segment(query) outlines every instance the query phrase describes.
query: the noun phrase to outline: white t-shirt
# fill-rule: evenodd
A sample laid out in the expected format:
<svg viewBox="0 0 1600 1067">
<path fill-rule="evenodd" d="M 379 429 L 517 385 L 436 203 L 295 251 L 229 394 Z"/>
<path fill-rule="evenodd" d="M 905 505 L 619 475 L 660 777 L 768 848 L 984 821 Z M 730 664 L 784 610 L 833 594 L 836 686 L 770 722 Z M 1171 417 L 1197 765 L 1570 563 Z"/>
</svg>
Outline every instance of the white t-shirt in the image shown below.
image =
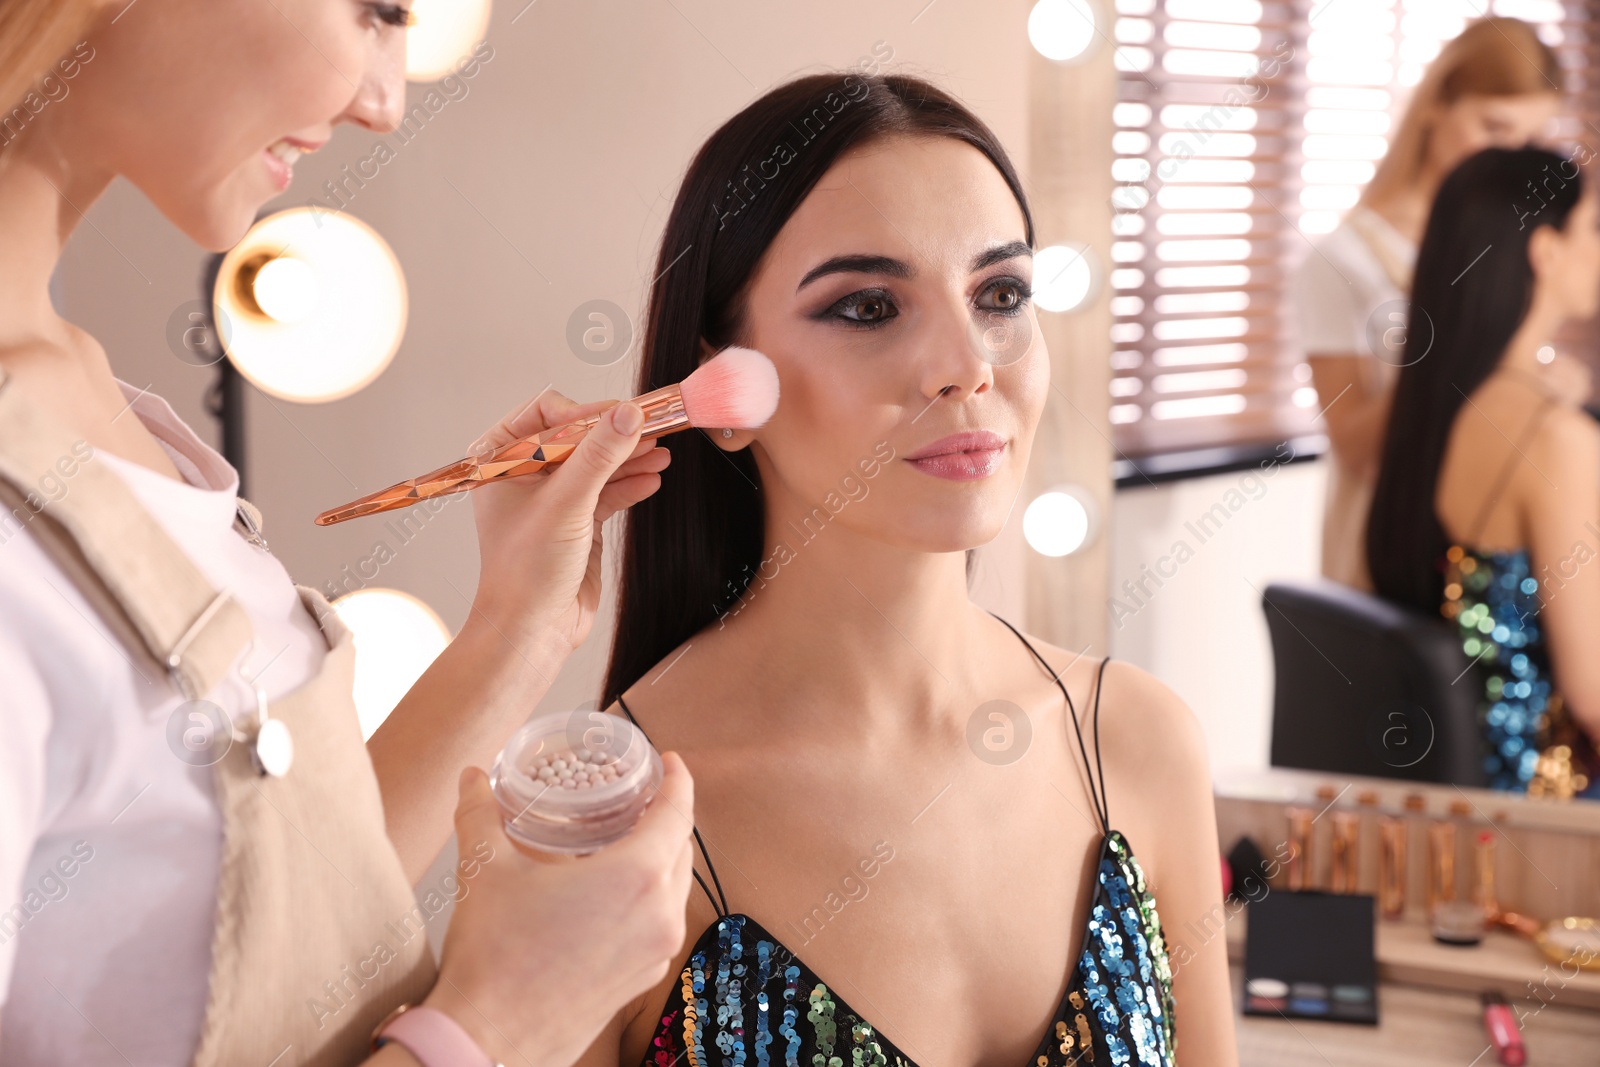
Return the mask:
<svg viewBox="0 0 1600 1067">
<path fill-rule="evenodd" d="M 67 577 L 29 534 L 8 524 L 0 550 L 0 995 L 0 1064 L 21 1065 L 180 1064 L 192 1060 L 205 1010 L 222 832 L 210 768 L 183 762 L 168 744 L 168 720 L 184 700 L 167 678 L 135 664 Z M 270 700 L 300 687 L 319 669 L 327 646 L 280 562 L 234 530 L 237 473 L 159 398 L 119 382 L 136 415 L 166 448 L 187 484 L 102 451 L 93 456 L 120 477 L 217 590 L 229 589 L 253 622 L 255 642 L 236 667 L 258 679 Z M 206 697 L 239 720 L 253 714 L 254 699 L 236 673 Z"/>
<path fill-rule="evenodd" d="M 1358 205 L 1335 230 L 1315 240 L 1294 281 L 1293 289 L 1302 354 L 1353 355 L 1362 357 L 1363 384 L 1370 393 L 1392 390 L 1398 372 L 1399 353 L 1382 347 L 1382 334 L 1405 327 L 1405 293 L 1390 274 L 1397 273 L 1408 279 L 1415 260 L 1416 246 L 1373 211 Z M 1371 586 L 1365 561 L 1365 527 L 1374 484 L 1353 472 L 1335 453 L 1331 455 L 1323 528 L 1322 571 L 1327 577 L 1365 590 Z M 1333 398 L 1323 398 L 1322 403 L 1339 402 Z M 1374 340 L 1381 346 L 1375 355 Z"/>
</svg>

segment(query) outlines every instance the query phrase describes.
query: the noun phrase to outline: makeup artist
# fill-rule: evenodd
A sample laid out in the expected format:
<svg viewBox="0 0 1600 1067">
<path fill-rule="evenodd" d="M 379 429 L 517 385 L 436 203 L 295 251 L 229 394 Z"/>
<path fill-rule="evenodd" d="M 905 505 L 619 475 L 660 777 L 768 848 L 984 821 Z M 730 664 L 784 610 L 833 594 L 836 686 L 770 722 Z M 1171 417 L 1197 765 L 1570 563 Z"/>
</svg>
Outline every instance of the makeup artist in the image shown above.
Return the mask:
<svg viewBox="0 0 1600 1067">
<path fill-rule="evenodd" d="M 618 1008 L 659 982 L 683 938 L 693 788 L 680 760 L 668 755 L 662 792 L 631 837 L 577 863 L 544 863 L 510 846 L 479 766 L 487 763 L 590 629 L 599 599 L 601 521 L 655 492 L 668 453 L 638 439 L 639 408 L 622 404 L 553 475 L 474 492 L 481 580 L 468 623 L 365 747 L 351 698 L 352 639 L 315 590 L 295 587 L 260 535 L 259 514 L 236 499 L 237 474 L 157 397 L 116 379 L 112 353 L 55 313 L 47 287 L 64 243 L 115 176 L 127 178 L 185 235 L 208 250 L 229 248 L 281 187 L 285 163 L 327 141 L 338 124 L 392 130 L 403 108 L 406 4 L 347 0 L 0 0 L 0 660 L 0 1061 L 9 1065 L 126 1063 L 265 1064 L 570 1064 Z M 436 973 L 414 887 L 453 829 L 462 861 L 433 891 L 458 900 Z M 547 391 L 488 430 L 478 448 L 595 411 Z M 380 1022 L 389 1041 L 370 1053 Z"/>
</svg>

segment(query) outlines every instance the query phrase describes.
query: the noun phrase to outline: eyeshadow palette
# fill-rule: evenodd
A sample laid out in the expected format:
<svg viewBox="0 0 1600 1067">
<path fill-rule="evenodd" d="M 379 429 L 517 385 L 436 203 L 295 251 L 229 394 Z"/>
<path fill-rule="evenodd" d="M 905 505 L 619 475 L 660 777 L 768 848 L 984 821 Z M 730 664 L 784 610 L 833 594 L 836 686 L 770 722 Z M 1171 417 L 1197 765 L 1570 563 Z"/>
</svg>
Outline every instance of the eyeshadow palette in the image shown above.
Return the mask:
<svg viewBox="0 0 1600 1067">
<path fill-rule="evenodd" d="M 1276 890 L 1249 905 L 1243 1004 L 1244 1014 L 1376 1024 L 1378 1020 L 1375 953 L 1375 904 L 1372 896 Z"/>
</svg>

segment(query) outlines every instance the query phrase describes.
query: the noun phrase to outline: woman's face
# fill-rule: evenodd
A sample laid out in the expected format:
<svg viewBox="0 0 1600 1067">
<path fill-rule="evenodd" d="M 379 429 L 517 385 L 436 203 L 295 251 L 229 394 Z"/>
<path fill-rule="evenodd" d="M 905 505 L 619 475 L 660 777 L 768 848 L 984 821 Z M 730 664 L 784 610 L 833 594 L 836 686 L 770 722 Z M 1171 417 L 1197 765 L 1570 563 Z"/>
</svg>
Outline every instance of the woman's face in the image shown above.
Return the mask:
<svg viewBox="0 0 1600 1067">
<path fill-rule="evenodd" d="M 753 441 L 774 528 L 789 519 L 798 531 L 813 508 L 825 508 L 836 522 L 880 541 L 922 552 L 954 552 L 987 542 L 999 533 L 1017 497 L 1049 384 L 1048 358 L 1030 298 L 1033 265 L 1022 211 L 1002 176 L 979 150 L 951 138 L 898 136 L 866 144 L 843 155 L 802 203 L 771 245 L 748 286 L 741 342 L 768 354 L 777 366 L 782 395 L 775 417 L 759 431 L 741 431 L 731 442 L 712 435 L 719 447 L 736 448 Z"/>
<path fill-rule="evenodd" d="M 1572 209 L 1562 229 L 1547 228 L 1548 247 L 1542 262 L 1536 261 L 1536 284 L 1550 293 L 1561 316 L 1566 319 L 1581 320 L 1593 316 L 1600 305 L 1600 213 L 1596 192 L 1587 191 Z"/>
<path fill-rule="evenodd" d="M 1468 157 L 1486 148 L 1519 148 L 1540 139 L 1560 109 L 1560 96 L 1553 91 L 1510 95 L 1467 95 L 1439 109 L 1430 130 L 1428 146 L 1429 161 L 1434 173 L 1442 178 Z"/>
<path fill-rule="evenodd" d="M 193 240 L 216 251 L 231 247 L 246 230 L 264 203 L 287 190 L 296 154 L 322 146 L 340 122 L 353 122 L 379 132 L 395 127 L 404 101 L 405 30 L 410 0 L 140 0 L 132 5 L 113 5 L 88 40 L 95 53 L 74 83 L 73 135 L 80 155 L 102 171 L 124 175 Z"/>
</svg>

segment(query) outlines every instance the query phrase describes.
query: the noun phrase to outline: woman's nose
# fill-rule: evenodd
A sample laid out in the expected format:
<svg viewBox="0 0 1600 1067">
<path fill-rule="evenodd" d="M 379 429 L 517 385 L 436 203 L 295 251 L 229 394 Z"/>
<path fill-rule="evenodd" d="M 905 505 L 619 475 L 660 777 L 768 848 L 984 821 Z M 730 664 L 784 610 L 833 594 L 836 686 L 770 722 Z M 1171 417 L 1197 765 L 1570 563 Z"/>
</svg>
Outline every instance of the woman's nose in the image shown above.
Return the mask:
<svg viewBox="0 0 1600 1067">
<path fill-rule="evenodd" d="M 927 323 L 929 332 L 923 347 L 920 389 L 930 401 L 942 393 L 949 395 L 976 394 L 992 386 L 994 379 L 994 362 L 977 339 L 982 332 L 973 319 L 964 299 L 946 304 Z"/>
<path fill-rule="evenodd" d="M 396 41 L 383 47 L 373 55 L 349 105 L 339 120 L 355 123 L 375 133 L 387 133 L 396 129 L 404 113 L 406 80 L 404 35 L 395 34 Z"/>
</svg>

